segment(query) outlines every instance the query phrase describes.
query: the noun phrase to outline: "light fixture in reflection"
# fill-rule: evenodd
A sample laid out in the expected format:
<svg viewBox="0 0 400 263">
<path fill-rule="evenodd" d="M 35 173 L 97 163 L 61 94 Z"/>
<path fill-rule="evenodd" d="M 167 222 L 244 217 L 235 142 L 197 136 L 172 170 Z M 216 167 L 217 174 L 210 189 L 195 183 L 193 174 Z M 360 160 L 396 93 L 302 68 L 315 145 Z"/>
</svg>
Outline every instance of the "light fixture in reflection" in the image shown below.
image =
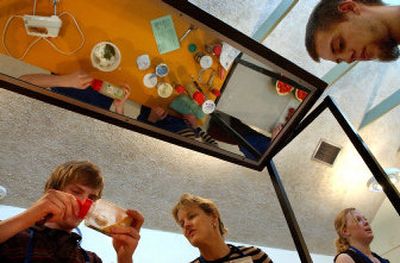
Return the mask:
<svg viewBox="0 0 400 263">
<path fill-rule="evenodd" d="M 396 168 L 389 168 L 385 169 L 385 171 L 387 174 L 391 182 L 394 184 L 398 183 L 400 180 L 400 169 Z M 382 187 L 376 180 L 373 176 L 368 180 L 367 185 L 368 189 L 372 192 L 382 192 Z"/>
</svg>

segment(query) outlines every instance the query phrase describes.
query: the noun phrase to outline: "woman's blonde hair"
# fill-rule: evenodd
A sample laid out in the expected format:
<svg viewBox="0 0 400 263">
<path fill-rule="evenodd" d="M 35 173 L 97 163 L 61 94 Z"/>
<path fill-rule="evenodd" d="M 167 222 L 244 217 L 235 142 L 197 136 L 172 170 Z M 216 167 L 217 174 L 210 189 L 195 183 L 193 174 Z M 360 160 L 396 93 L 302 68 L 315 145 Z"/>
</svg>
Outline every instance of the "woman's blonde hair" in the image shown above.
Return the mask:
<svg viewBox="0 0 400 263">
<path fill-rule="evenodd" d="M 103 178 L 99 169 L 96 165 L 88 161 L 70 161 L 56 167 L 54 171 L 52 172 L 45 185 L 45 191 L 50 190 L 48 189 L 62 190 L 68 185 L 72 183 L 78 183 L 83 185 L 100 191 L 98 197 L 101 197 L 102 191 L 104 187 L 104 183 Z"/>
<path fill-rule="evenodd" d="M 223 223 L 220 214 L 216 205 L 212 200 L 198 196 L 187 193 L 184 193 L 180 198 L 177 204 L 173 207 L 172 212 L 174 218 L 177 223 L 179 224 L 178 220 L 178 216 L 177 216 L 180 209 L 183 208 L 192 206 L 196 206 L 203 210 L 207 215 L 211 216 L 215 216 L 218 220 L 218 225 L 219 233 L 223 236 L 228 232 Z"/>
<path fill-rule="evenodd" d="M 346 223 L 347 215 L 349 214 L 354 215 L 351 213 L 357 209 L 353 208 L 345 208 L 337 214 L 337 215 L 334 222 L 335 229 L 338 235 L 337 240 L 336 238 L 335 242 L 337 253 L 340 253 L 345 251 L 351 246 L 346 238 L 342 236 L 342 233 L 345 227 L 347 227 Z"/>
</svg>

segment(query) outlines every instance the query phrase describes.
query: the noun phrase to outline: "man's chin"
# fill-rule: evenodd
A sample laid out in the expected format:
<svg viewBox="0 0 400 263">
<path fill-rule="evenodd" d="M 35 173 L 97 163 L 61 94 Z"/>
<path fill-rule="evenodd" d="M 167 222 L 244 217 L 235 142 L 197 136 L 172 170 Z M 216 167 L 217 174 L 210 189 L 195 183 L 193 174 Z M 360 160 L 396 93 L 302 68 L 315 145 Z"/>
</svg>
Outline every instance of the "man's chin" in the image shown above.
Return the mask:
<svg viewBox="0 0 400 263">
<path fill-rule="evenodd" d="M 393 57 L 379 57 L 378 60 L 382 62 L 392 62 L 398 59 L 399 57 L 400 56 L 397 56 Z"/>
<path fill-rule="evenodd" d="M 73 230 L 74 228 L 78 227 L 81 221 L 81 220 L 78 221 L 64 222 L 60 224 L 58 224 L 61 229 L 66 231 L 70 231 L 69 232 Z"/>
<path fill-rule="evenodd" d="M 389 62 L 397 60 L 400 56 L 400 50 L 396 42 L 392 41 L 391 42 L 387 42 L 386 45 L 382 44 L 381 47 L 382 47 L 379 54 L 378 59 L 380 61 L 385 62 Z"/>
</svg>

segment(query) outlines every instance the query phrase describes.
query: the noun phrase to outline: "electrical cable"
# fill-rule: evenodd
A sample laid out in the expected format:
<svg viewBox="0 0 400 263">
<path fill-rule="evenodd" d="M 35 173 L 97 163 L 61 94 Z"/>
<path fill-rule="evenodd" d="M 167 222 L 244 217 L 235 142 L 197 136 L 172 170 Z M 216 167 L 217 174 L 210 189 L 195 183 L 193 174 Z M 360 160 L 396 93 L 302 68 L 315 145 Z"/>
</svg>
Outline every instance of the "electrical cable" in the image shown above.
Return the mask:
<svg viewBox="0 0 400 263">
<path fill-rule="evenodd" d="M 36 8 L 37 0 L 34 0 L 33 7 L 33 15 L 37 14 L 36 13 Z"/>
<path fill-rule="evenodd" d="M 79 25 L 74 16 L 68 12 L 64 11 L 58 16 L 60 17 L 64 15 L 69 15 L 72 19 L 75 24 L 77 29 L 81 36 L 81 40 L 82 39 L 80 46 L 75 49 L 71 51 L 67 52 L 61 50 L 52 42 L 47 38 L 42 37 L 42 39 L 49 43 L 56 51 L 64 55 L 71 55 L 75 53 L 80 50 L 83 46 L 85 42 L 85 38 L 83 33 Z"/>
<path fill-rule="evenodd" d="M 57 3 L 58 1 L 57 0 L 53 0 L 54 11 L 54 15 L 57 15 Z"/>
</svg>

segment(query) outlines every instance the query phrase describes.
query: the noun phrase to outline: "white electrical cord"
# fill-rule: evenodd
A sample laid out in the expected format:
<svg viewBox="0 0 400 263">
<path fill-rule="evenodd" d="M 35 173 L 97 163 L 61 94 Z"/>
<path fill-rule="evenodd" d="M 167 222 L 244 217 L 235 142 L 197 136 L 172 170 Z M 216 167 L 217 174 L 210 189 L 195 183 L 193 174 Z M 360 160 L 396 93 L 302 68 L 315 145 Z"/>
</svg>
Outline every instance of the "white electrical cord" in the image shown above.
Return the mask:
<svg viewBox="0 0 400 263">
<path fill-rule="evenodd" d="M 22 61 L 34 45 L 42 39 L 49 43 L 51 47 L 57 51 L 58 52 L 64 55 L 72 55 L 78 51 L 82 48 L 85 42 L 85 38 L 83 33 L 77 21 L 73 15 L 68 12 L 63 12 L 58 16 L 60 17 L 64 15 L 69 15 L 72 19 L 75 24 L 78 31 L 81 36 L 82 40 L 80 46 L 75 49 L 71 51 L 63 51 L 58 48 L 54 43 L 47 38 L 45 37 L 38 37 L 29 44 L 29 45 L 24 52 L 20 57 L 15 57 L 16 58 Z M 8 55 L 13 57 L 6 44 L 6 36 L 9 25 L 11 21 L 15 18 L 19 18 L 23 19 L 23 15 L 16 15 L 9 17 L 4 26 L 2 36 L 2 43 L 6 52 Z M 34 2 L 34 7 L 33 14 L 35 14 L 36 10 L 36 0 Z"/>
<path fill-rule="evenodd" d="M 36 15 L 36 1 L 38 0 L 34 0 L 33 9 L 33 15 Z"/>
<path fill-rule="evenodd" d="M 59 0 L 52 0 L 54 8 L 54 15 L 56 15 L 56 10 L 57 10 L 56 8 L 56 4 L 61 1 Z M 37 14 L 36 13 L 37 0 L 34 0 L 33 7 L 33 15 Z"/>
<path fill-rule="evenodd" d="M 68 12 L 64 11 L 66 12 L 62 12 L 59 16 L 60 17 L 64 15 L 69 15 L 72 19 L 78 31 L 81 36 L 81 43 L 77 48 L 73 50 L 68 52 L 60 50 L 56 45 L 47 38 L 42 37 L 42 39 L 49 43 L 56 51 L 64 55 L 72 55 L 78 51 L 82 48 L 85 42 L 85 38 L 83 33 L 77 21 L 73 15 Z"/>
</svg>

